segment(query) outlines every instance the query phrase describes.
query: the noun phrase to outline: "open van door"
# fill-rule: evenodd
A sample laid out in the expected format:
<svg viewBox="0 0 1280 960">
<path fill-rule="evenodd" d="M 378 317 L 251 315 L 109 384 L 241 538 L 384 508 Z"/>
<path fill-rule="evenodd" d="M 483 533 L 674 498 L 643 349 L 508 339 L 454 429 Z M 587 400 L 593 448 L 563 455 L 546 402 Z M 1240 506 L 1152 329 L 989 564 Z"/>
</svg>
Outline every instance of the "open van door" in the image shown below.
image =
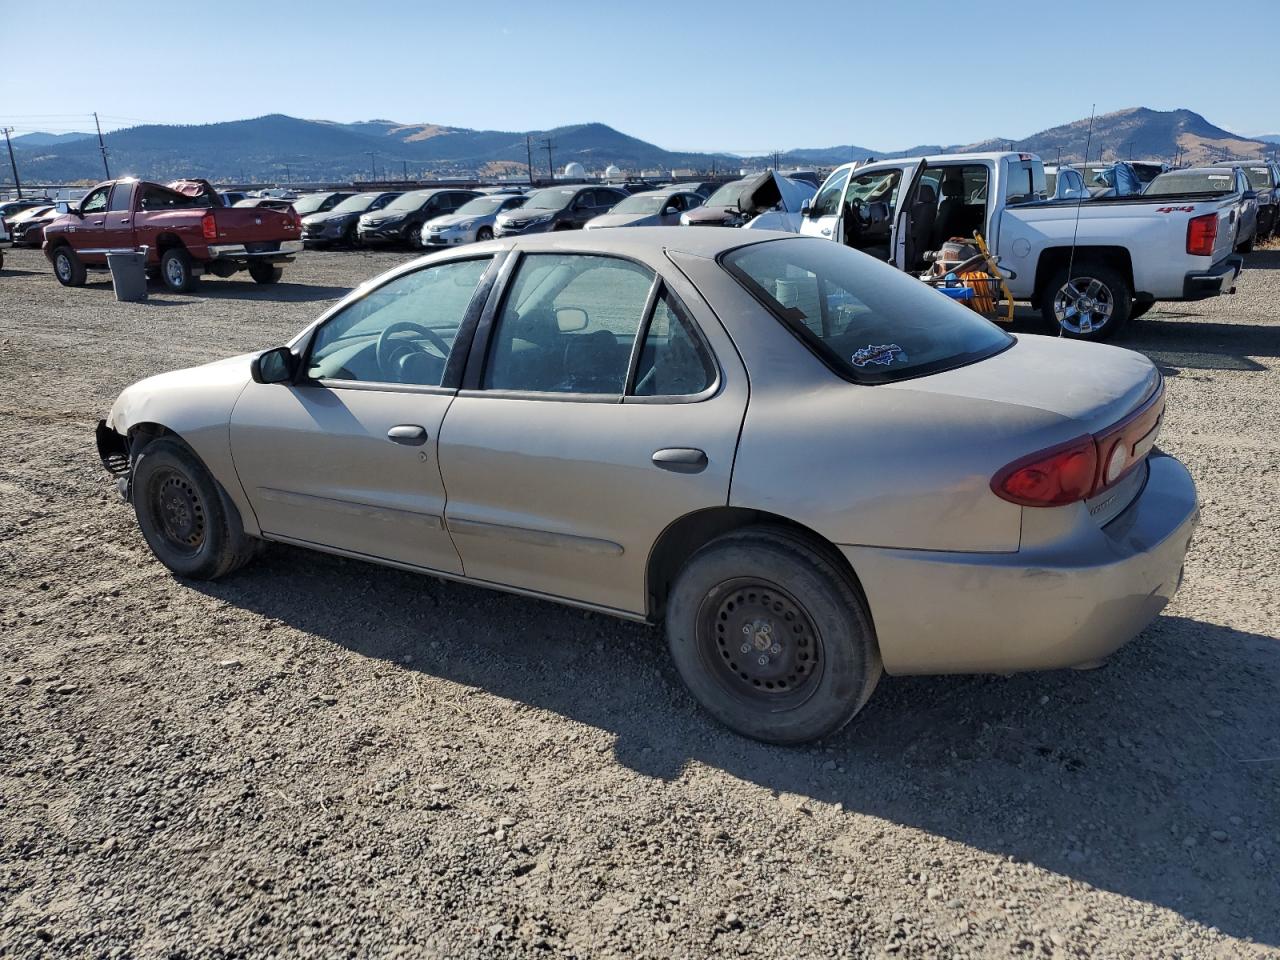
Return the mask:
<svg viewBox="0 0 1280 960">
<path fill-rule="evenodd" d="M 918 252 L 911 241 L 914 233 L 913 228 L 913 212 L 922 175 L 926 165 L 925 160 L 921 159 L 906 173 L 907 189 L 901 192 L 891 237 L 891 248 L 892 254 L 890 262 L 900 270 L 906 270 L 908 265 L 915 262 Z"/>
</svg>

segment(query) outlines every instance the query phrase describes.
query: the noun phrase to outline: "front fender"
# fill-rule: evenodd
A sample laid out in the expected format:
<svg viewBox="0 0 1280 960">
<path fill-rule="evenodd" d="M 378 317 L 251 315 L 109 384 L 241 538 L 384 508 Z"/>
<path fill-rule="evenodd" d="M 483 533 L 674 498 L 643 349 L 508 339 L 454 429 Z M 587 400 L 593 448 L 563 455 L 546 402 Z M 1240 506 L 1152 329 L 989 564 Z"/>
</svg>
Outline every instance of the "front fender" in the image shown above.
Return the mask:
<svg viewBox="0 0 1280 960">
<path fill-rule="evenodd" d="M 246 533 L 257 535 L 256 521 L 235 470 L 229 440 L 229 421 L 236 401 L 251 379 L 250 362 L 256 354 L 246 354 L 199 367 L 162 374 L 140 381 L 124 390 L 113 405 L 105 425 L 128 442 L 131 456 L 136 454 L 135 441 L 153 428 L 162 428 L 179 436 L 196 454 L 226 492 L 241 514 Z"/>
</svg>

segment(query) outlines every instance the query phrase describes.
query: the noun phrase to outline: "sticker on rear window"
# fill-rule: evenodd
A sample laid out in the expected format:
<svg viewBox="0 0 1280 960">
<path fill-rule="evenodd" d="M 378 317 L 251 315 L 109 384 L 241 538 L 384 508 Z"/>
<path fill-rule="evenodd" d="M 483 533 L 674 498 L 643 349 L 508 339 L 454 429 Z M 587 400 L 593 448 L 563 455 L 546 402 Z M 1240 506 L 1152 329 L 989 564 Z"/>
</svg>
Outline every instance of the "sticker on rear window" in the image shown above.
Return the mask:
<svg viewBox="0 0 1280 960">
<path fill-rule="evenodd" d="M 887 366 L 900 359 L 905 360 L 906 356 L 901 347 L 895 343 L 880 345 L 868 345 L 857 350 L 852 356 L 850 361 L 853 366 L 861 368 L 871 364 Z"/>
<path fill-rule="evenodd" d="M 1232 177 L 1225 175 L 1209 175 L 1206 179 L 1213 180 L 1231 180 Z"/>
</svg>

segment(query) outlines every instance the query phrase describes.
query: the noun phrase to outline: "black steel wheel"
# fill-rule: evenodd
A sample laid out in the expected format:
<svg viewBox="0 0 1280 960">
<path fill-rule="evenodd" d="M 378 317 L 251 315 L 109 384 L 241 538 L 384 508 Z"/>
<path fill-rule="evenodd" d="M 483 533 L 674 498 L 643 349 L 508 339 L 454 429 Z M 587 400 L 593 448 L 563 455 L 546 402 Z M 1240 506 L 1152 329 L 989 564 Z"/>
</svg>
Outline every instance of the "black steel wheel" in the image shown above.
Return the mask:
<svg viewBox="0 0 1280 960">
<path fill-rule="evenodd" d="M 801 743 L 832 734 L 848 723 L 870 697 L 882 672 L 879 649 L 861 591 L 833 549 L 789 528 L 765 526 L 742 529 L 718 538 L 697 551 L 680 572 L 666 600 L 667 638 L 673 661 L 694 698 L 726 726 L 743 735 L 771 743 Z"/>
<path fill-rule="evenodd" d="M 700 606 L 696 628 L 698 649 L 704 666 L 732 697 L 772 710 L 797 705 L 811 695 L 819 679 L 823 663 L 821 637 L 804 607 L 783 588 L 772 582 L 748 577 L 725 581 L 709 590 Z"/>
<path fill-rule="evenodd" d="M 132 500 L 141 532 L 155 556 L 167 567 L 178 575 L 195 579 L 216 579 L 242 566 L 255 554 L 259 541 L 245 535 L 238 511 L 214 478 L 189 447 L 175 438 L 164 437 L 148 443 L 136 457 L 132 468 L 131 487 Z"/>
</svg>

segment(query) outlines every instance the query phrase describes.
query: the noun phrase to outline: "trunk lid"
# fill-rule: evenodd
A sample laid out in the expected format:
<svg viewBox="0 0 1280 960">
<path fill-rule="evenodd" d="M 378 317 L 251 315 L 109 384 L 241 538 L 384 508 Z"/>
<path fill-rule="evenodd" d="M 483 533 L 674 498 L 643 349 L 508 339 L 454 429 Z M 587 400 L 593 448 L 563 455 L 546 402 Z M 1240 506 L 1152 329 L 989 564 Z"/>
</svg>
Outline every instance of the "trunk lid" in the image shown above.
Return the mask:
<svg viewBox="0 0 1280 960">
<path fill-rule="evenodd" d="M 882 385 L 877 389 L 902 389 L 991 401 L 1044 411 L 1070 421 L 1079 427 L 1078 433 L 1098 433 L 1108 428 L 1139 407 L 1156 389 L 1161 379 L 1158 370 L 1145 356 L 1125 349 L 1065 339 L 1034 335 L 1020 335 L 1013 346 L 994 356 L 966 366 L 918 378 Z"/>
<path fill-rule="evenodd" d="M 300 235 L 300 220 L 293 212 L 256 208 L 220 207 L 209 211 L 216 225 L 216 238 L 210 243 L 266 243 L 298 239 Z"/>
</svg>

